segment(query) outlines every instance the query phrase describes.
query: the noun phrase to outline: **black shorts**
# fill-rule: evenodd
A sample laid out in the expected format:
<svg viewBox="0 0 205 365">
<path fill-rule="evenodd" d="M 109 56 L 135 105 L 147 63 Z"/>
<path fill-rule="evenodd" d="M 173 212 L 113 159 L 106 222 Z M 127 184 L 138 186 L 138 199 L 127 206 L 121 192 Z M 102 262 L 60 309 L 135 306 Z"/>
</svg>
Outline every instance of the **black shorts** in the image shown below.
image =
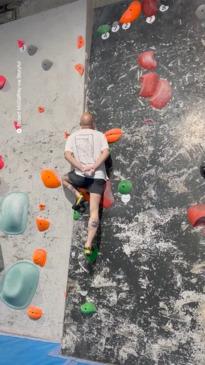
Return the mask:
<svg viewBox="0 0 205 365">
<path fill-rule="evenodd" d="M 76 174 L 74 170 L 68 173 L 68 178 L 72 185 L 76 188 L 84 188 L 90 192 L 91 193 L 95 193 L 101 195 L 104 193 L 106 181 L 103 179 L 96 179 L 88 177 L 84 177 L 77 174 Z"/>
</svg>

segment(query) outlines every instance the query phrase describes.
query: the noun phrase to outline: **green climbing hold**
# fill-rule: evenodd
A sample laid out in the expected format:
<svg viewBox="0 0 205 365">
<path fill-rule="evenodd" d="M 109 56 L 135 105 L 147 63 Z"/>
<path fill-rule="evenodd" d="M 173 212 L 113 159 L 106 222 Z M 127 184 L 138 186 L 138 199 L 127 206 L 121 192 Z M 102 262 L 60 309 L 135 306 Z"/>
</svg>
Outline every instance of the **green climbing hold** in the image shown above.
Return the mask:
<svg viewBox="0 0 205 365">
<path fill-rule="evenodd" d="M 80 309 L 82 314 L 86 314 L 87 315 L 92 314 L 96 312 L 96 308 L 94 304 L 90 302 L 88 302 L 84 303 L 83 305 L 81 305 Z"/>
<path fill-rule="evenodd" d="M 73 210 L 73 219 L 77 221 L 78 220 L 79 220 L 81 215 L 80 215 L 79 211 Z"/>
<path fill-rule="evenodd" d="M 110 25 L 106 24 L 99 26 L 97 30 L 97 34 L 100 35 L 107 33 L 109 33 L 111 29 Z"/>
<path fill-rule="evenodd" d="M 93 248 L 91 255 L 87 256 L 89 255 L 85 255 L 87 261 L 92 264 L 93 263 L 96 261 L 99 251 L 97 247 Z"/>
<path fill-rule="evenodd" d="M 118 185 L 118 192 L 122 194 L 129 194 L 132 190 L 132 185 L 131 181 L 126 180 L 122 180 Z"/>
</svg>

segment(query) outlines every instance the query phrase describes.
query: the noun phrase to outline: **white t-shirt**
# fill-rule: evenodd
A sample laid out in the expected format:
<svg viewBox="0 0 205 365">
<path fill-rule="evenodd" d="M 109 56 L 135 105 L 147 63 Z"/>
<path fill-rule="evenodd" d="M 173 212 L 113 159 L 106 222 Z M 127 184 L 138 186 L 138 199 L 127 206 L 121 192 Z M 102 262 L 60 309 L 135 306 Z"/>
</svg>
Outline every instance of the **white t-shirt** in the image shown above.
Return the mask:
<svg viewBox="0 0 205 365">
<path fill-rule="evenodd" d="M 71 134 L 67 139 L 65 147 L 65 151 L 69 151 L 72 152 L 76 160 L 85 165 L 94 164 L 99 157 L 102 151 L 109 148 L 107 140 L 103 133 L 93 129 L 83 128 Z M 106 180 L 107 177 L 104 162 L 95 171 L 94 175 L 92 175 L 93 178 L 102 179 Z M 75 168 L 75 173 L 81 176 L 87 176 L 84 174 L 79 170 Z"/>
</svg>

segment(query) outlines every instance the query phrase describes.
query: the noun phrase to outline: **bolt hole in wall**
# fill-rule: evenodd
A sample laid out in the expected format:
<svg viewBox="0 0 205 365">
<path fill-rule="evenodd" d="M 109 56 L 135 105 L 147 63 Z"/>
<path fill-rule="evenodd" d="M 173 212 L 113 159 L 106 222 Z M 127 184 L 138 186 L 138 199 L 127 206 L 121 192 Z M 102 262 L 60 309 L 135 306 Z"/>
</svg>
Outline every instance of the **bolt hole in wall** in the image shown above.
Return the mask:
<svg viewBox="0 0 205 365">
<path fill-rule="evenodd" d="M 90 80 L 87 97 L 89 110 L 94 113 L 98 129 L 103 131 L 119 127 L 123 132 L 123 138 L 112 146 L 113 172 L 112 183 L 115 199 L 115 205 L 103 215 L 100 252 L 91 276 L 79 268 L 77 255 L 72 257 L 69 275 L 69 283 L 89 291 L 85 299 L 95 303 L 96 312 L 86 318 L 79 316 L 78 303 L 81 297 L 78 291 L 67 297 L 62 353 L 105 363 L 129 365 L 190 364 L 204 365 L 205 359 L 204 330 L 204 310 L 205 304 L 203 271 L 205 258 L 204 217 L 205 182 L 199 166 L 204 159 L 204 139 L 205 85 L 204 62 L 205 41 L 203 19 L 200 6 L 204 5 L 204 1 L 181 0 L 153 1 L 141 1 L 141 10 L 134 20 L 130 18 L 132 1 L 126 1 L 99 9 L 95 13 L 90 68 Z M 77 242 L 84 240 L 83 220 L 76 222 L 72 250 L 77 252 Z M 127 192 L 125 181 L 130 181 L 132 188 Z M 121 198 L 129 194 L 131 199 Z M 86 274 L 86 287 L 83 281 Z"/>
</svg>

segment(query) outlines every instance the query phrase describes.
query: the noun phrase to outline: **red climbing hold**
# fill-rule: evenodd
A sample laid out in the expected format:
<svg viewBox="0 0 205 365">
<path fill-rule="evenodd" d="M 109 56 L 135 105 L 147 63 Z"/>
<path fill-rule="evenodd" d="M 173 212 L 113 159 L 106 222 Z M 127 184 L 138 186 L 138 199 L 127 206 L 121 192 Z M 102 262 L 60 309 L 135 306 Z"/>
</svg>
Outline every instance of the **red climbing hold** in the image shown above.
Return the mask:
<svg viewBox="0 0 205 365">
<path fill-rule="evenodd" d="M 41 106 L 38 107 L 38 112 L 41 113 L 45 112 L 45 107 Z"/>
<path fill-rule="evenodd" d="M 83 36 L 78 36 L 77 41 L 77 48 L 79 49 L 83 47 L 85 43 L 84 38 Z"/>
<path fill-rule="evenodd" d="M 4 86 L 6 82 L 6 78 L 2 75 L 0 75 L 0 88 L 1 90 Z"/>
<path fill-rule="evenodd" d="M 4 163 L 3 156 L 0 155 L 0 169 L 3 169 L 5 164 Z"/>
<path fill-rule="evenodd" d="M 156 73 L 149 73 L 142 75 L 140 78 L 141 87 L 140 91 L 139 96 L 146 97 L 150 97 L 154 94 L 157 87 L 157 85 L 159 81 L 159 75 Z"/>
<path fill-rule="evenodd" d="M 190 224 L 194 227 L 204 224 L 203 225 L 205 224 L 205 204 L 197 204 L 199 205 L 194 205 L 189 208 L 188 207 L 187 213 L 187 217 Z"/>
<path fill-rule="evenodd" d="M 157 66 L 157 62 L 154 57 L 155 53 L 154 51 L 150 50 L 151 51 L 146 51 L 141 53 L 138 57 L 137 61 L 140 66 L 146 69 L 151 70 L 155 70 Z"/>
<path fill-rule="evenodd" d="M 169 101 L 171 100 L 172 94 L 172 89 L 170 83 L 165 79 L 160 79 L 158 83 L 155 91 L 152 97 L 151 96 L 150 102 L 151 106 L 157 109 L 161 109 L 166 106 Z"/>
<path fill-rule="evenodd" d="M 142 10 L 144 14 L 146 17 L 150 17 L 154 15 L 154 17 L 157 13 L 158 9 L 158 0 L 142 0 Z"/>
<path fill-rule="evenodd" d="M 81 64 L 76 64 L 75 67 L 75 69 L 82 77 L 84 73 L 84 66 Z"/>
</svg>

